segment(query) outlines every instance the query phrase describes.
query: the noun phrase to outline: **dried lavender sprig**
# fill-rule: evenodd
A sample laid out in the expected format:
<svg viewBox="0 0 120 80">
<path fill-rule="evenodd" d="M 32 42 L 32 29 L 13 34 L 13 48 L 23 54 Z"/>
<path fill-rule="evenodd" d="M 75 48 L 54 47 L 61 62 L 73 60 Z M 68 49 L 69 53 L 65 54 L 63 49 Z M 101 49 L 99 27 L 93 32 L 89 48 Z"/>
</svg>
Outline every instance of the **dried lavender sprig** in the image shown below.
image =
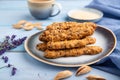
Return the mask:
<svg viewBox="0 0 120 80">
<path fill-rule="evenodd" d="M 7 50 L 10 50 L 15 48 L 23 43 L 27 37 L 19 38 L 20 39 L 15 39 L 16 35 L 12 35 L 10 38 L 10 36 L 6 36 L 5 40 L 4 41 L 0 43 L 0 55 L 4 54 Z"/>
<path fill-rule="evenodd" d="M 0 67 L 0 69 L 4 68 L 8 68 L 12 67 L 11 75 L 14 76 L 16 73 L 17 68 L 16 68 L 11 64 L 7 64 L 7 65 Z"/>
<path fill-rule="evenodd" d="M 11 37 L 11 41 L 13 41 L 15 39 L 16 35 L 12 35 Z"/>
<path fill-rule="evenodd" d="M 0 68 L 1 69 L 7 67 L 6 65 L 1 67 Z"/>
<path fill-rule="evenodd" d="M 6 49 L 1 49 L 0 51 L 0 55 L 4 54 L 6 51 Z"/>
<path fill-rule="evenodd" d="M 19 38 L 20 39 L 15 39 L 16 35 L 12 35 L 10 38 L 10 36 L 6 36 L 5 40 L 2 42 L 0 42 L 0 55 L 4 54 L 7 50 L 10 50 L 15 48 L 23 43 L 27 37 Z M 6 67 L 10 68 L 9 67 L 13 66 L 12 68 L 11 75 L 14 76 L 16 74 L 17 68 L 14 67 L 13 65 L 9 64 L 8 65 L 1 67 L 0 68 L 1 69 Z M 7 56 L 3 56 L 2 58 L 6 64 L 8 61 L 8 57 Z"/>
<path fill-rule="evenodd" d="M 0 69 L 4 68 L 8 68 L 14 65 L 8 64 L 7 65 L 0 67 Z"/>
<path fill-rule="evenodd" d="M 9 59 L 7 56 L 2 56 L 2 58 L 0 59 L 4 60 L 5 63 L 7 63 Z"/>
<path fill-rule="evenodd" d="M 12 65 L 11 64 L 7 64 L 7 65 L 0 67 L 0 69 L 5 68 L 11 68 L 9 67 L 13 66 L 11 71 L 11 75 L 14 76 L 16 74 L 17 68 L 16 68 Z"/>
<path fill-rule="evenodd" d="M 11 73 L 12 77 L 13 76 L 16 74 L 17 68 L 13 67 Z"/>
<path fill-rule="evenodd" d="M 12 40 L 14 41 L 12 43 L 14 47 L 17 46 L 21 45 L 24 41 L 26 38 L 27 37 L 23 37 L 23 38 L 20 39 L 20 38 L 16 40 Z"/>
<path fill-rule="evenodd" d="M 14 66 L 12 64 L 8 64 L 7 67 L 9 67 Z"/>
<path fill-rule="evenodd" d="M 23 43 L 23 42 L 26 38 L 27 37 L 20 38 L 16 40 L 14 40 L 16 36 L 17 35 L 12 35 L 12 37 L 7 36 L 5 40 L 2 42 L 0 46 L 2 49 L 7 48 L 9 49 L 9 47 L 13 47 L 17 44 L 15 43 L 21 43 L 17 45 L 17 46 Z M 12 39 L 9 39 L 10 38 Z"/>
</svg>

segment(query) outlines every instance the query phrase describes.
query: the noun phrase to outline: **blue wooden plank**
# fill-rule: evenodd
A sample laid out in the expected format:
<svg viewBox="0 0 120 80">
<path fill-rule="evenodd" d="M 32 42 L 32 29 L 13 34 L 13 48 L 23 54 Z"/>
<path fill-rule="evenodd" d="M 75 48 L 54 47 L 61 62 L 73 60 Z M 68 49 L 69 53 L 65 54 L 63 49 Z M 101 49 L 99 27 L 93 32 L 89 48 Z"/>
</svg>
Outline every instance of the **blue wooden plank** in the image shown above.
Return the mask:
<svg viewBox="0 0 120 80">
<path fill-rule="evenodd" d="M 67 12 L 72 9 L 79 8 L 83 7 L 91 2 L 93 0 L 55 0 L 58 2 L 62 4 L 63 8 L 62 12 L 58 16 L 44 20 L 37 20 L 32 17 L 29 12 L 27 4 L 27 0 L 0 0 L 0 36 L 1 36 L 0 40 L 2 40 L 6 35 L 10 35 L 14 34 L 18 35 L 18 38 L 25 36 L 29 36 L 37 32 L 39 32 L 40 31 L 35 29 L 31 31 L 17 30 L 12 28 L 12 24 L 13 24 L 19 21 L 24 19 L 33 22 L 41 22 L 43 23 L 43 27 L 45 30 L 45 26 L 46 26 L 50 24 L 55 21 L 66 21 Z M 74 72 L 75 72 L 77 68 L 65 68 L 52 66 L 45 64 L 41 62 L 39 62 L 27 55 L 27 53 L 21 52 L 7 52 L 6 55 L 9 56 L 10 61 L 9 62 L 16 66 L 18 69 L 17 73 L 15 76 L 11 77 L 10 74 L 10 69 L 0 69 L 0 80 L 20 80 L 24 79 L 33 80 L 53 80 L 53 78 L 57 72 L 68 69 Z M 92 72 L 88 73 L 91 74 L 97 74 L 103 76 L 108 80 L 119 80 L 120 78 L 120 77 L 107 73 L 103 71 L 98 70 L 93 68 Z M 85 80 L 85 76 L 89 74 L 86 74 L 86 75 L 78 77 L 73 76 L 70 78 L 65 80 Z M 23 45 L 21 45 L 21 46 L 13 50 L 14 51 L 25 51 Z M 6 65 L 4 63 L 0 62 L 0 68 L 2 65 Z M 39 72 L 40 76 L 40 78 L 37 76 Z"/>
<path fill-rule="evenodd" d="M 93 69 L 90 73 L 77 77 L 75 77 L 75 70 L 76 72 L 77 68 L 71 68 L 57 67 L 45 64 L 36 60 L 32 58 L 26 53 L 21 53 L 23 52 L 17 53 L 10 52 L 5 54 L 8 56 L 9 56 L 9 63 L 11 63 L 15 66 L 16 66 L 18 70 L 17 69 L 17 74 L 15 76 L 11 77 L 10 74 L 11 69 L 7 68 L 3 69 L 0 69 L 0 80 L 53 80 L 54 76 L 58 73 L 57 72 L 64 70 L 70 70 L 74 73 L 73 76 L 67 79 L 64 80 L 86 80 L 85 77 L 90 74 L 99 75 L 104 77 L 108 80 L 120 80 L 120 77 L 115 75 L 110 74 L 103 71 L 101 71 L 97 69 L 93 68 Z M 4 63 L 0 62 L 0 66 L 5 65 Z M 38 73 L 40 74 L 40 78 L 38 77 Z"/>
</svg>

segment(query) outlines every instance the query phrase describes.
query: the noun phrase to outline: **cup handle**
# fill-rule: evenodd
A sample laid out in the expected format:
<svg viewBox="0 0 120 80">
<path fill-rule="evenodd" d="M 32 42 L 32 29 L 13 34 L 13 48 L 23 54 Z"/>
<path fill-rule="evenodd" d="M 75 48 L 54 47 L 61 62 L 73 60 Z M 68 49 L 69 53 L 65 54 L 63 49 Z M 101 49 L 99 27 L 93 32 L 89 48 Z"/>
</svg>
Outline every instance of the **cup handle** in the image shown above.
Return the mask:
<svg viewBox="0 0 120 80">
<path fill-rule="evenodd" d="M 53 17 L 57 15 L 61 12 L 62 7 L 60 3 L 55 3 L 54 2 L 53 7 L 56 6 L 58 7 L 58 12 L 54 14 L 53 15 L 51 12 L 50 17 Z"/>
</svg>

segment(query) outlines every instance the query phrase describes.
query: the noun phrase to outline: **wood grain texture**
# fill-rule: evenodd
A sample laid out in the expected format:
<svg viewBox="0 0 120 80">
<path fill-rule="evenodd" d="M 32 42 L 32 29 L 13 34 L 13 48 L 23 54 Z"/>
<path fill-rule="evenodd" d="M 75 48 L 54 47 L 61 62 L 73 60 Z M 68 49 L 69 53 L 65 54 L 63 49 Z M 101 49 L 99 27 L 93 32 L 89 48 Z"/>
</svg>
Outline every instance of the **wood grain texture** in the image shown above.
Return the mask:
<svg viewBox="0 0 120 80">
<path fill-rule="evenodd" d="M 43 28 L 45 28 L 45 26 L 55 21 L 65 21 L 66 13 L 70 10 L 76 8 L 84 7 L 84 6 L 88 4 L 93 0 L 57 0 L 57 2 L 60 2 L 62 4 L 63 8 L 62 13 L 55 17 L 47 19 L 48 20 L 37 20 L 32 17 L 29 12 L 27 7 L 27 3 L 26 0 L 0 0 L 0 36 L 1 36 L 0 40 L 2 40 L 5 36 L 6 35 L 10 35 L 15 34 L 19 36 L 17 37 L 29 36 L 39 31 L 35 29 L 31 31 L 17 30 L 13 29 L 11 25 L 22 19 L 22 20 L 24 19 L 33 22 L 43 22 L 44 24 Z M 11 63 L 17 67 L 18 69 L 17 74 L 13 77 L 10 76 L 10 69 L 1 69 L 0 72 L 0 80 L 53 80 L 54 74 L 62 70 L 68 69 L 74 72 L 75 72 L 76 68 L 63 68 L 52 66 L 39 62 L 27 55 L 26 54 L 28 53 L 22 52 L 8 52 L 4 55 L 9 56 L 10 63 Z M 89 74 L 98 74 L 105 77 L 109 80 L 119 80 L 120 78 L 120 77 L 95 69 L 93 69 L 93 71 Z M 83 80 L 86 75 L 78 77 L 76 77 L 72 76 L 69 80 L 79 80 L 79 79 Z M 22 44 L 22 46 L 19 47 L 13 50 L 14 51 L 25 51 Z M 0 66 L 4 65 L 6 65 L 1 62 L 0 61 Z M 38 77 L 38 73 L 40 74 L 40 78 Z M 67 1 L 70 4 L 66 4 Z"/>
</svg>

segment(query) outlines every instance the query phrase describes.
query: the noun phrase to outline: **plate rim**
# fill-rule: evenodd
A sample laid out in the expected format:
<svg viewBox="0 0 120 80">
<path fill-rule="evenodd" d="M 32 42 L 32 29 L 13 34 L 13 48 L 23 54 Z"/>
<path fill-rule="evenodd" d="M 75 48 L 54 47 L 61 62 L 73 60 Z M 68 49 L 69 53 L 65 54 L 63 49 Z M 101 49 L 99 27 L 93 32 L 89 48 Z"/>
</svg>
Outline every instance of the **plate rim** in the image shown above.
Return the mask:
<svg viewBox="0 0 120 80">
<path fill-rule="evenodd" d="M 113 48 L 104 56 L 102 58 L 96 60 L 89 63 L 86 63 L 86 64 L 68 64 L 68 65 L 67 64 L 59 64 L 59 63 L 54 63 L 54 62 L 51 62 L 44 60 L 36 56 L 36 55 L 33 54 L 32 52 L 29 51 L 29 49 L 28 49 L 27 44 L 28 44 L 28 41 L 31 37 L 37 34 L 40 33 L 40 32 L 38 32 L 28 37 L 27 39 L 25 40 L 24 47 L 27 53 L 29 55 L 35 59 L 39 61 L 50 65 L 53 65 L 53 66 L 60 66 L 60 67 L 78 67 L 83 65 L 90 65 L 95 63 L 108 56 L 113 52 L 113 50 L 115 49 L 117 43 L 117 38 L 116 38 L 116 35 L 113 33 L 113 31 L 105 27 L 101 26 L 101 25 L 97 25 L 97 27 L 99 27 L 104 29 L 110 32 L 112 35 L 114 39 L 114 45 L 113 45 Z M 41 32 L 42 32 L 42 31 Z"/>
</svg>

